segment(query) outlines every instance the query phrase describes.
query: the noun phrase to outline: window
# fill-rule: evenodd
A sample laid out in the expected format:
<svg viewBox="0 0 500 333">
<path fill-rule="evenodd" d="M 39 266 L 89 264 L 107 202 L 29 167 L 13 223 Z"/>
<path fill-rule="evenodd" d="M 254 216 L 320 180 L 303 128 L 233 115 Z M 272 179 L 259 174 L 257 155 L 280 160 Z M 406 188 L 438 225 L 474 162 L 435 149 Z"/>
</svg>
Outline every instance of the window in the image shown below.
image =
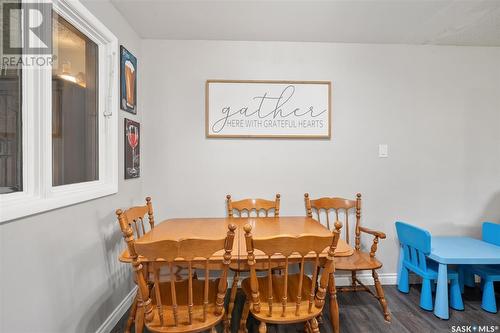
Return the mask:
<svg viewBox="0 0 500 333">
<path fill-rule="evenodd" d="M 97 69 L 98 59 L 98 45 L 92 41 L 59 15 L 53 14 L 53 54 L 57 56 L 52 66 L 52 185 L 56 186 L 98 180 L 98 120 L 97 116 L 98 106 L 98 73 Z"/>
<path fill-rule="evenodd" d="M 24 61 L 17 67 L 0 68 L 0 222 L 88 200 L 117 192 L 117 101 L 117 38 L 78 2 L 58 0 L 54 2 L 47 11 L 47 3 L 39 2 L 41 16 L 45 19 L 49 16 L 51 40 L 48 56 L 51 60 L 40 66 Z M 10 14 L 10 24 L 1 21 L 2 25 L 11 27 L 10 38 L 15 39 L 14 44 L 22 45 L 22 53 L 18 57 L 23 60 L 28 53 L 31 58 L 42 57 L 42 52 L 33 54 L 20 36 L 27 35 L 19 22 L 29 21 L 26 16 L 27 10 L 18 10 L 16 14 Z M 20 9 L 33 9 L 33 3 L 18 5 Z"/>
<path fill-rule="evenodd" d="M 0 67 L 0 195 L 19 191 L 23 191 L 22 180 L 22 100 L 22 71 L 21 66 L 12 66 L 8 68 Z M 10 33 L 10 37 L 14 40 L 14 44 L 20 44 L 21 37 L 20 30 L 20 16 L 13 14 L 11 18 L 14 21 Z"/>
<path fill-rule="evenodd" d="M 3 69 L 0 74 L 0 194 L 22 191 L 22 124 L 21 101 L 21 69 Z"/>
</svg>

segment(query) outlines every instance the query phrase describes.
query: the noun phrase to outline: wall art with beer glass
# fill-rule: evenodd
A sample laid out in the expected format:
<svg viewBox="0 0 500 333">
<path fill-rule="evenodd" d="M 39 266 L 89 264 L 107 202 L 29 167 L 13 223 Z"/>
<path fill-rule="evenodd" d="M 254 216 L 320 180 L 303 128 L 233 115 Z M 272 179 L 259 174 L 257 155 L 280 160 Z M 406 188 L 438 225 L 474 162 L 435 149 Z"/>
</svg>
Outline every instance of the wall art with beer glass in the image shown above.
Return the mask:
<svg viewBox="0 0 500 333">
<path fill-rule="evenodd" d="M 124 121 L 125 126 L 124 130 L 125 136 L 125 147 L 124 151 L 125 167 L 125 179 L 138 178 L 140 175 L 140 125 L 139 123 L 125 118 Z"/>
<path fill-rule="evenodd" d="M 121 46 L 120 47 L 121 60 L 120 65 L 120 105 L 122 110 L 135 114 L 137 114 L 137 58 L 130 53 L 125 47 Z"/>
</svg>

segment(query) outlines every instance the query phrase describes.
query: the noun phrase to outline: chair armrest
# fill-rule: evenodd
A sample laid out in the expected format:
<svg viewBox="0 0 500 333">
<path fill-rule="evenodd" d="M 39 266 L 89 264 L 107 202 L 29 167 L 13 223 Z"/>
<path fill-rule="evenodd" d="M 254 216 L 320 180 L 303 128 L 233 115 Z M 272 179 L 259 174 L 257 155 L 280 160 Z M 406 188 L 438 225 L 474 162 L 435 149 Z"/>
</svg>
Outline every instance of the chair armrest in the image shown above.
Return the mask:
<svg viewBox="0 0 500 333">
<path fill-rule="evenodd" d="M 374 236 L 383 239 L 387 238 L 386 237 L 385 233 L 378 231 L 363 227 L 360 226 L 359 229 L 360 231 Z"/>
<path fill-rule="evenodd" d="M 385 233 L 378 231 L 373 230 L 363 227 L 359 227 L 360 232 L 363 232 L 374 236 L 373 243 L 371 247 L 370 253 L 370 257 L 375 257 L 375 254 L 377 250 L 379 239 L 379 238 L 383 239 L 387 238 L 386 237 Z"/>
</svg>

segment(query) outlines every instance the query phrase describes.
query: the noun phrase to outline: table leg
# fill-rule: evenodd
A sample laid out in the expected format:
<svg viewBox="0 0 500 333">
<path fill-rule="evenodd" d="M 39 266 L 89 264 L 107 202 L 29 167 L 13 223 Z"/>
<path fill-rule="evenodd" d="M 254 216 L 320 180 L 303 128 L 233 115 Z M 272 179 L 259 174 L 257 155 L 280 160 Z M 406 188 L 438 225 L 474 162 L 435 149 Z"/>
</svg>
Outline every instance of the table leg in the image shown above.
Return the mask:
<svg viewBox="0 0 500 333">
<path fill-rule="evenodd" d="M 447 265 L 445 264 L 439 263 L 438 276 L 437 285 L 434 314 L 438 317 L 442 319 L 449 319 L 448 291 L 448 286 Z"/>
</svg>

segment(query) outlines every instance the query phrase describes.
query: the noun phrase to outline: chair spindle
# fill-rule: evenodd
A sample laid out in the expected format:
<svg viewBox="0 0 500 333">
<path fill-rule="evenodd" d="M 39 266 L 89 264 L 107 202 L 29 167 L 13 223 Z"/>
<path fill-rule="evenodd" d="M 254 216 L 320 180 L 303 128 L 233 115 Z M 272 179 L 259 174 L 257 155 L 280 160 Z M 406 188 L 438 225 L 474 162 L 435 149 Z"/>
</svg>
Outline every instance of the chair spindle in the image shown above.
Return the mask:
<svg viewBox="0 0 500 333">
<path fill-rule="evenodd" d="M 308 312 L 310 313 L 312 312 L 312 308 L 314 301 L 315 294 L 316 288 L 317 279 L 318 275 L 319 261 L 319 254 L 316 254 L 316 257 L 314 266 L 313 271 L 313 275 L 310 293 L 309 304 L 308 308 Z"/>
<path fill-rule="evenodd" d="M 192 323 L 193 311 L 193 276 L 192 263 L 190 260 L 188 263 L 188 322 L 191 326 Z"/>
<path fill-rule="evenodd" d="M 161 326 L 164 326 L 164 319 L 163 306 L 161 301 L 160 284 L 159 276 L 160 274 L 160 267 L 155 267 L 157 266 L 153 265 L 154 283 L 154 287 L 155 295 L 157 303 L 157 309 L 159 314 L 160 322 Z"/>
<path fill-rule="evenodd" d="M 146 232 L 144 224 L 144 222 L 143 218 L 139 218 L 142 229 L 142 235 L 143 237 Z"/>
<path fill-rule="evenodd" d="M 205 322 L 207 319 L 208 296 L 209 294 L 209 260 L 207 259 L 205 263 L 205 275 L 204 294 L 203 313 L 203 321 Z"/>
<path fill-rule="evenodd" d="M 268 299 L 269 311 L 268 316 L 271 317 L 272 317 L 273 292 L 272 283 L 272 273 L 271 256 L 269 256 L 268 259 Z"/>
<path fill-rule="evenodd" d="M 305 259 L 302 255 L 300 267 L 300 271 L 299 282 L 297 299 L 296 304 L 296 316 L 299 316 L 300 311 L 300 307 L 302 295 L 302 288 L 304 272 L 304 267 Z"/>
<path fill-rule="evenodd" d="M 289 258 L 288 255 L 285 259 L 285 266 L 284 285 L 284 290 L 282 300 L 282 316 L 283 318 L 286 314 L 287 299 L 288 287 L 288 268 Z"/>
<path fill-rule="evenodd" d="M 176 294 L 175 283 L 175 279 L 176 279 L 174 271 L 173 263 L 169 261 L 170 279 L 171 288 L 172 308 L 172 312 L 174 320 L 174 325 L 177 327 L 179 323 L 178 320 L 178 310 Z"/>
<path fill-rule="evenodd" d="M 327 227 L 330 231 L 330 225 L 329 214 L 329 210 L 327 209 L 323 210 L 325 211 L 327 223 Z M 318 215 L 319 217 L 319 212 Z M 337 219 L 338 221 L 338 218 Z"/>
</svg>

